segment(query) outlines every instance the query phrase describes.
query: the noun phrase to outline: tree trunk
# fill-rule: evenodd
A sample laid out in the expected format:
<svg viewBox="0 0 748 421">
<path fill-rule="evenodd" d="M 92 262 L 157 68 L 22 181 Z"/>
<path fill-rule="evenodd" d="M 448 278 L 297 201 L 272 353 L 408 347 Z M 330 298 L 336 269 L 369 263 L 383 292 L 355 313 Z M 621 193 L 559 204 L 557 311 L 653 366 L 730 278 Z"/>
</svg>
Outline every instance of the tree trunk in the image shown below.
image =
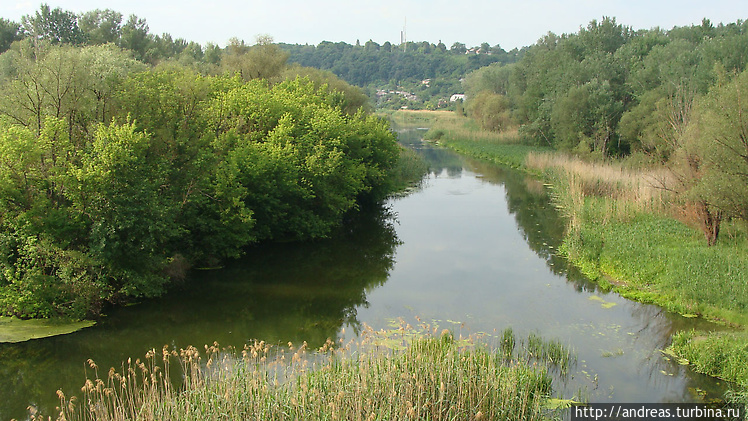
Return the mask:
<svg viewBox="0 0 748 421">
<path fill-rule="evenodd" d="M 702 230 L 705 235 L 708 246 L 713 246 L 717 243 L 722 217 L 722 212 L 719 210 L 710 209 L 709 204 L 705 201 L 700 201 L 697 205 Z"/>
</svg>

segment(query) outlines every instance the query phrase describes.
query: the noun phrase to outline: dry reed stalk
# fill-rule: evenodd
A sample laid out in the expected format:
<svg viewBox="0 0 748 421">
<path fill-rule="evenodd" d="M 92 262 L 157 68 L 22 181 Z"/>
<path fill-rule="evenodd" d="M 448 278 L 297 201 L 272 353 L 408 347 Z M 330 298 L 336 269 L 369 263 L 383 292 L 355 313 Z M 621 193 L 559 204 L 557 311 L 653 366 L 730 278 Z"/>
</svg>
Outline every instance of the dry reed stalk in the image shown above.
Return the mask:
<svg viewBox="0 0 748 421">
<path fill-rule="evenodd" d="M 579 158 L 561 154 L 529 153 L 526 160 L 526 167 L 543 172 L 552 171 L 568 181 L 567 192 L 572 198 L 566 202 L 573 204 L 573 209 L 580 210 L 585 197 L 597 197 L 611 199 L 604 202 L 604 209 L 601 213 L 605 220 L 612 219 L 624 220 L 639 212 L 666 213 L 671 211 L 669 193 L 665 187 L 670 183 L 668 171 L 660 169 L 628 169 L 619 163 L 603 162 L 586 162 Z"/>
</svg>

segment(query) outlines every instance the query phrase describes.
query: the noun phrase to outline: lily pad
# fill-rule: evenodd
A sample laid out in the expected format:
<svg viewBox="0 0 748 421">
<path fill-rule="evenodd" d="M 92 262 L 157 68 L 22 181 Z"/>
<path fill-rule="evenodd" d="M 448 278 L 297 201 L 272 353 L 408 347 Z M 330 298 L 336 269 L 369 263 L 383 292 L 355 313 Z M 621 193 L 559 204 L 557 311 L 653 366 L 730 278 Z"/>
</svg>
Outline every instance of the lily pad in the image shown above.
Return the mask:
<svg viewBox="0 0 748 421">
<path fill-rule="evenodd" d="M 33 339 L 43 338 L 71 333 L 87 327 L 95 326 L 95 322 L 86 320 L 74 322 L 70 322 L 46 319 L 39 319 L 23 320 L 15 318 L 0 317 L 0 343 L 14 343 L 27 341 Z"/>
</svg>

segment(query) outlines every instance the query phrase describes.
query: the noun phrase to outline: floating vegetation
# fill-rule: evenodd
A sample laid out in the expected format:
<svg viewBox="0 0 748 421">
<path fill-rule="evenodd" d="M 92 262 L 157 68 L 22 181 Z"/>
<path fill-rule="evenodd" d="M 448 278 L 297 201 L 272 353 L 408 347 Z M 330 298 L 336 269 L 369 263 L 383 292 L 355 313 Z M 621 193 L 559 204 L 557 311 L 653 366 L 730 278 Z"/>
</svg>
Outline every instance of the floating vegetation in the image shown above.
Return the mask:
<svg viewBox="0 0 748 421">
<path fill-rule="evenodd" d="M 601 356 L 605 358 L 621 356 L 625 354 L 624 353 L 623 349 L 619 348 L 613 351 L 603 351 L 601 355 Z"/>
<path fill-rule="evenodd" d="M 600 297 L 595 295 L 591 295 L 591 296 L 587 298 L 592 301 L 597 301 L 601 303 L 601 307 L 605 309 L 608 309 L 613 307 L 617 305 L 617 303 L 611 302 L 609 302 Z"/>
<path fill-rule="evenodd" d="M 67 334 L 95 325 L 95 321 L 81 321 L 69 322 L 57 320 L 45 319 L 39 319 L 23 320 L 15 318 L 4 317 L 0 317 L 0 343 L 14 343 L 60 335 Z"/>
</svg>

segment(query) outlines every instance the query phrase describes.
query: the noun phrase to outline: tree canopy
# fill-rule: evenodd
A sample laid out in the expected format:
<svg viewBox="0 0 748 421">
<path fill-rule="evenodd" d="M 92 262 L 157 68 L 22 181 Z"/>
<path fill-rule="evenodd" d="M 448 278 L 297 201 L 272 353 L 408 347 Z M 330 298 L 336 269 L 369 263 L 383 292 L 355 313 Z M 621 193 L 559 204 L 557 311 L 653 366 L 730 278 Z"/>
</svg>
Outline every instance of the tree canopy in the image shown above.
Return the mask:
<svg viewBox="0 0 748 421">
<path fill-rule="evenodd" d="M 717 241 L 721 221 L 726 218 L 748 218 L 748 203 L 746 154 L 744 114 L 748 55 L 748 22 L 740 20 L 734 23 L 714 25 L 706 18 L 701 24 L 664 30 L 658 28 L 635 31 L 611 18 L 592 22 L 577 33 L 558 36 L 550 33 L 534 44 L 516 64 L 493 64 L 474 71 L 466 77 L 467 111 L 484 128 L 499 130 L 509 126 L 517 127 L 527 142 L 549 145 L 564 151 L 601 158 L 640 153 L 665 166 L 675 181 L 662 187 L 675 191 L 686 212 L 693 215 L 711 245 Z"/>
<path fill-rule="evenodd" d="M 391 171 L 400 153 L 388 124 L 369 114 L 364 93 L 329 73 L 286 64 L 286 55 L 267 39 L 242 49 L 241 42 L 218 61 L 200 66 L 198 51 L 170 49 L 173 58 L 148 65 L 160 46 L 181 45 L 167 36 L 149 37 L 145 22 L 133 17 L 120 26 L 120 14 L 99 10 L 82 15 L 80 29 L 84 42 L 72 41 L 44 26 L 50 20 L 74 21 L 68 13 L 46 7 L 23 23 L 35 36 L 16 41 L 0 57 L 0 314 L 24 317 L 83 317 L 97 314 L 106 304 L 162 294 L 172 280 L 183 276 L 190 265 L 214 266 L 223 260 L 241 255 L 251 243 L 273 240 L 305 240 L 328 236 L 363 201 L 380 200 L 389 192 Z"/>
</svg>

